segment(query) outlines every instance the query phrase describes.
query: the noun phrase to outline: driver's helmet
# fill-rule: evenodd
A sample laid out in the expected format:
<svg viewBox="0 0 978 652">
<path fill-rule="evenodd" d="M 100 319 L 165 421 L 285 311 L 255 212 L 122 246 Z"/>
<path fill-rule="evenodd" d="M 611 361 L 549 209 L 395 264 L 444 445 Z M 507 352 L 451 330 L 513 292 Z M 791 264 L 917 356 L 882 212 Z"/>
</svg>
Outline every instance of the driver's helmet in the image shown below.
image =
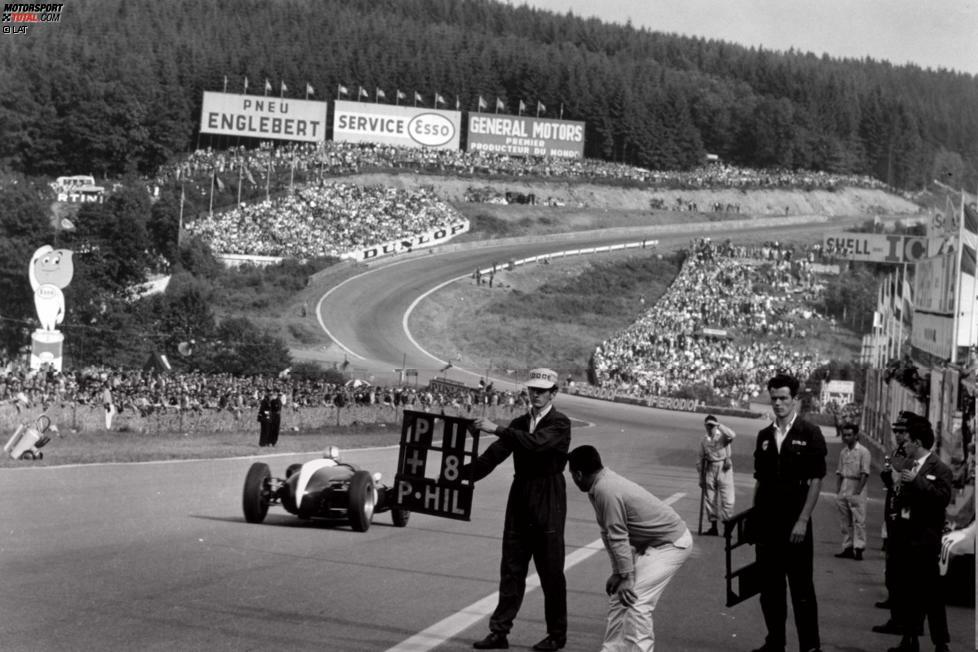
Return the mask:
<svg viewBox="0 0 978 652">
<path fill-rule="evenodd" d="M 326 459 L 330 459 L 335 461 L 339 461 L 340 452 L 338 447 L 332 445 L 327 447 L 324 451 L 323 456 Z"/>
</svg>

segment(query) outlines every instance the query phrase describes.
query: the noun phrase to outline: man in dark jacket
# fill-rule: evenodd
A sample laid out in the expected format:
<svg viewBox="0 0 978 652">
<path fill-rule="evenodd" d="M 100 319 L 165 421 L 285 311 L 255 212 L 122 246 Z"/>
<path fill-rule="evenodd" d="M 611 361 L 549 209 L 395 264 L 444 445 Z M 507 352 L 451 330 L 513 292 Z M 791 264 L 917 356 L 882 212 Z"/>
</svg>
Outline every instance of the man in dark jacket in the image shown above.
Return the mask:
<svg viewBox="0 0 978 652">
<path fill-rule="evenodd" d="M 907 437 L 904 447 L 908 461 L 900 473 L 894 508 L 893 531 L 888 534 L 898 570 L 896 603 L 897 619 L 903 628 L 903 638 L 897 647 L 890 648 L 889 652 L 919 652 L 918 632 L 922 629 L 924 617 L 928 618 L 931 637 L 937 652 L 948 651 L 949 637 L 944 599 L 940 584 L 939 559 L 946 509 L 952 494 L 952 470 L 930 450 L 935 440 L 930 423 L 925 419 L 914 419 L 908 424 Z"/>
<path fill-rule="evenodd" d="M 530 558 L 534 561 L 544 595 L 547 636 L 533 646 L 534 650 L 559 650 L 566 644 L 567 621 L 566 586 L 564 571 L 564 532 L 566 516 L 566 487 L 563 473 L 570 445 L 571 426 L 569 418 L 552 407 L 558 388 L 558 375 L 550 369 L 532 369 L 527 384 L 531 406 L 529 412 L 513 420 L 508 427 L 498 426 L 485 418 L 475 419 L 474 427 L 499 437 L 473 463 L 464 467 L 462 472 L 474 481 L 481 480 L 512 453 L 515 475 L 509 492 L 504 525 L 498 603 L 489 623 L 490 635 L 472 645 L 477 649 L 508 649 L 508 635 L 523 600 Z"/>
<path fill-rule="evenodd" d="M 770 379 L 767 386 L 775 419 L 773 423 L 759 432 L 754 453 L 755 471 L 754 515 L 751 525 L 761 577 L 760 602 L 768 634 L 764 645 L 754 652 L 785 652 L 787 611 L 786 583 L 790 588 L 800 652 L 812 652 L 820 649 L 817 607 L 813 578 L 813 537 L 810 519 L 819 495 L 826 468 L 827 450 L 823 435 L 818 427 L 801 419 L 795 410 L 799 381 L 792 376 L 780 374 Z"/>
</svg>

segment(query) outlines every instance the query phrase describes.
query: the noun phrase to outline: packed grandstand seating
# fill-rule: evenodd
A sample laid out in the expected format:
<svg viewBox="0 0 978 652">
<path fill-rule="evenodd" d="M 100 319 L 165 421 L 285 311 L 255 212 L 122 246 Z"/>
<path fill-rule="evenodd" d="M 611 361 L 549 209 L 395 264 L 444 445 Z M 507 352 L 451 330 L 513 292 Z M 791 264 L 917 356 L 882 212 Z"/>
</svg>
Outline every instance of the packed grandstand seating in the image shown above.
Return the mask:
<svg viewBox="0 0 978 652">
<path fill-rule="evenodd" d="M 593 369 L 598 385 L 632 396 L 672 395 L 694 386 L 707 386 L 730 403 L 743 405 L 760 395 L 768 378 L 784 369 L 805 380 L 825 361 L 790 344 L 804 340 L 814 319 L 821 319 L 814 309 L 825 287 L 811 268 L 812 250 L 799 253 L 775 243 L 746 247 L 703 239 L 695 241 L 676 279 L 658 302 L 631 325 L 599 345 L 593 355 Z"/>
<path fill-rule="evenodd" d="M 246 204 L 189 222 L 185 227 L 189 234 L 199 236 L 210 244 L 212 250 L 225 254 L 255 255 L 306 258 L 341 255 L 358 247 L 391 241 L 423 233 L 459 221 L 459 213 L 428 189 L 404 190 L 374 186 L 365 187 L 341 183 L 323 183 L 304 187 L 295 193 L 253 204 Z"/>
<path fill-rule="evenodd" d="M 775 188 L 832 189 L 846 186 L 855 187 L 889 189 L 883 182 L 868 176 L 831 174 L 824 172 L 782 170 L 755 170 L 716 162 L 690 171 L 658 171 L 596 159 L 510 156 L 496 153 L 402 147 L 376 144 L 360 144 L 329 141 L 318 145 L 303 144 L 289 147 L 248 149 L 240 147 L 219 151 L 208 148 L 196 151 L 184 160 L 162 167 L 156 182 L 184 181 L 207 188 L 214 173 L 228 177 L 244 176 L 252 183 L 258 183 L 270 169 L 275 173 L 298 171 L 314 178 L 396 169 L 467 176 L 535 177 L 618 182 L 666 188 L 709 189 L 727 188 L 742 189 Z"/>
</svg>

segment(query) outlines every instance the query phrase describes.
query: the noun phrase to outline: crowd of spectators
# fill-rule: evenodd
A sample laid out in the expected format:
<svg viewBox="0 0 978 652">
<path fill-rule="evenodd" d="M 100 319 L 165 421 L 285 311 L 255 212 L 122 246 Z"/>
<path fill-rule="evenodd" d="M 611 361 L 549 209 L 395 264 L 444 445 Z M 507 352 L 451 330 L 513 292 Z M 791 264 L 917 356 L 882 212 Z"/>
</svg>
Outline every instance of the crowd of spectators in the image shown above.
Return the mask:
<svg viewBox="0 0 978 652">
<path fill-rule="evenodd" d="M 208 242 L 213 251 L 226 254 L 278 256 L 304 259 L 327 256 L 340 256 L 357 248 L 406 238 L 456 223 L 462 219 L 458 212 L 426 188 L 407 190 L 376 186 L 360 186 L 343 183 L 321 183 L 307 186 L 292 194 L 252 204 L 246 204 L 189 222 L 185 230 Z"/>
<path fill-rule="evenodd" d="M 462 176 L 530 177 L 619 182 L 642 186 L 694 189 L 754 189 L 774 188 L 831 189 L 849 187 L 888 189 L 881 181 L 865 175 L 847 175 L 813 171 L 798 171 L 783 169 L 757 170 L 720 163 L 711 163 L 689 171 L 659 171 L 596 159 L 524 156 L 512 156 L 490 152 L 404 147 L 380 144 L 327 141 L 319 144 L 297 144 L 284 147 L 234 148 L 218 151 L 209 148 L 195 151 L 185 159 L 163 166 L 158 175 L 157 182 L 182 181 L 208 186 L 213 174 L 235 177 L 244 176 L 254 183 L 265 175 L 297 172 L 322 177 L 397 169 Z"/>
<path fill-rule="evenodd" d="M 105 390 L 109 389 L 117 413 L 143 417 L 161 413 L 223 411 L 233 418 L 256 414 L 264 391 L 281 392 L 285 410 L 300 411 L 304 408 L 373 406 L 434 411 L 465 415 L 483 407 L 523 409 L 528 405 L 526 394 L 480 387 L 437 388 L 435 392 L 425 387 L 397 386 L 379 386 L 357 381 L 341 383 L 301 378 L 252 376 L 108 369 L 30 371 L 8 368 L 0 372 L 0 407 L 20 412 L 37 407 L 46 410 L 54 406 L 104 408 Z"/>
<path fill-rule="evenodd" d="M 770 242 L 756 249 L 703 239 L 695 241 L 675 280 L 658 302 L 629 327 L 599 345 L 593 355 L 593 370 L 598 384 L 633 396 L 670 396 L 696 386 L 705 386 L 733 405 L 744 405 L 759 395 L 769 377 L 784 370 L 804 379 L 826 361 L 791 344 L 800 344 L 809 334 L 814 320 L 823 319 L 812 306 L 819 304 L 825 286 L 811 267 L 812 251 L 802 252 Z"/>
</svg>

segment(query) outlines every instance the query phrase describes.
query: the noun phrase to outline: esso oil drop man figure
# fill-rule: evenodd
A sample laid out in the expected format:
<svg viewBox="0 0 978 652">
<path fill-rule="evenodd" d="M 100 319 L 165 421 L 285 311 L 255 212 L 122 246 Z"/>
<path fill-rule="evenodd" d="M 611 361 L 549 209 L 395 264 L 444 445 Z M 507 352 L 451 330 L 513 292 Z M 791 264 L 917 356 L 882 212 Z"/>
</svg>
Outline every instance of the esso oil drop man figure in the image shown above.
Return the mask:
<svg viewBox="0 0 978 652">
<path fill-rule="evenodd" d="M 566 644 L 567 622 L 564 533 L 566 517 L 566 482 L 563 474 L 571 441 L 571 424 L 569 418 L 554 408 L 553 402 L 558 390 L 558 374 L 550 369 L 532 369 L 527 386 L 530 409 L 507 426 L 499 426 L 484 417 L 476 419 L 473 426 L 498 437 L 472 464 L 463 466 L 462 473 L 474 481 L 481 480 L 512 454 L 514 466 L 514 476 L 509 493 L 504 522 L 498 603 L 489 621 L 490 634 L 472 645 L 477 649 L 507 649 L 509 633 L 523 600 L 530 559 L 534 561 L 543 590 L 547 636 L 533 646 L 533 650 L 559 650 Z"/>
<path fill-rule="evenodd" d="M 813 579 L 813 539 L 811 516 L 818 499 L 826 469 L 827 448 L 820 429 L 798 417 L 797 410 L 798 379 L 783 373 L 769 379 L 767 386 L 775 419 L 773 423 L 758 433 L 754 455 L 755 467 L 754 515 L 750 525 L 755 543 L 761 583 L 760 601 L 767 632 L 765 644 L 753 652 L 785 652 L 787 611 L 786 586 L 790 588 L 800 652 L 820 651 L 817 605 Z"/>
</svg>

